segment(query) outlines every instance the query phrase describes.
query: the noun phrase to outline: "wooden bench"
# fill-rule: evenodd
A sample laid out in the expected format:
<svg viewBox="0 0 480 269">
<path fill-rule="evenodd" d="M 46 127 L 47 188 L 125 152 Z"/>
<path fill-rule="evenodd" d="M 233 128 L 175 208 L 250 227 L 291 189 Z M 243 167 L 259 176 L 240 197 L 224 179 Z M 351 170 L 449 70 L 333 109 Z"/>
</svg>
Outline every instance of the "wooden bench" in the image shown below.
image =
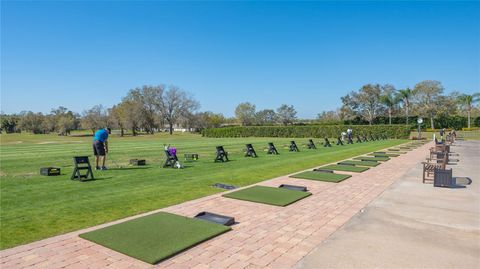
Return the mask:
<svg viewBox="0 0 480 269">
<path fill-rule="evenodd" d="M 432 159 L 427 159 L 427 162 L 422 162 L 423 166 L 423 181 L 421 181 L 425 184 L 428 180 L 428 183 L 433 183 L 434 177 L 435 169 L 440 169 L 445 170 L 446 163 L 440 163 L 432 162 L 431 163 Z"/>
<path fill-rule="evenodd" d="M 457 186 L 455 178 L 453 178 L 452 169 L 441 169 L 435 168 L 434 171 L 434 177 L 433 181 L 434 187 L 448 187 L 452 188 Z"/>
</svg>

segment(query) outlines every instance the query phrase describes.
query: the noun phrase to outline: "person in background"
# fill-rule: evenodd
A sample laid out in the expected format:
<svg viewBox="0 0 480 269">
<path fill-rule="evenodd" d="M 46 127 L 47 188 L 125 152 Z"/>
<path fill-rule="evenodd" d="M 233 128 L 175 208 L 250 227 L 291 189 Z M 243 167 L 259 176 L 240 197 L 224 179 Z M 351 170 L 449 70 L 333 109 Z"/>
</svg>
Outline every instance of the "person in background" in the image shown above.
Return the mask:
<svg viewBox="0 0 480 269">
<path fill-rule="evenodd" d="M 353 140 L 352 139 L 353 131 L 351 128 L 348 128 L 347 131 L 347 136 L 349 141 Z"/>
<path fill-rule="evenodd" d="M 445 129 L 445 128 L 441 128 L 443 129 L 440 129 L 440 135 L 442 141 L 444 139 Z"/>
<path fill-rule="evenodd" d="M 93 149 L 96 160 L 96 170 L 107 170 L 107 168 L 105 164 L 106 162 L 106 154 L 107 154 L 109 150 L 108 145 L 108 137 L 111 132 L 111 128 L 104 128 L 96 131 L 94 135 L 93 142 Z M 99 163 L 101 158 L 102 166 L 100 167 Z"/>
</svg>

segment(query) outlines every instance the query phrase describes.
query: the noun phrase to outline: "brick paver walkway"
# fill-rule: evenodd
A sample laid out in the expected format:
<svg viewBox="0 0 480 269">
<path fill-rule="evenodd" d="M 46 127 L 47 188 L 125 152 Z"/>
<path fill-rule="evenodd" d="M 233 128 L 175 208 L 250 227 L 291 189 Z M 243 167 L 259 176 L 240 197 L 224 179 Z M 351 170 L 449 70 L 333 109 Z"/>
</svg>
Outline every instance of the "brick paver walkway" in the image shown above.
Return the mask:
<svg viewBox="0 0 480 269">
<path fill-rule="evenodd" d="M 233 226 L 233 230 L 194 247 L 156 265 L 150 265 L 78 237 L 78 234 L 142 216 L 146 214 L 135 216 L 118 221 L 50 238 L 0 252 L 0 269 L 11 268 L 196 268 L 290 268 L 345 223 L 360 210 L 381 194 L 386 188 L 424 158 L 430 143 L 356 175 L 338 184 L 289 178 L 285 176 L 262 182 L 257 185 L 276 186 L 283 184 L 305 185 L 313 195 L 286 207 L 279 207 L 225 198 L 217 194 L 148 213 L 163 211 L 191 217 L 201 211 L 208 211 L 235 217 L 239 224 Z"/>
</svg>

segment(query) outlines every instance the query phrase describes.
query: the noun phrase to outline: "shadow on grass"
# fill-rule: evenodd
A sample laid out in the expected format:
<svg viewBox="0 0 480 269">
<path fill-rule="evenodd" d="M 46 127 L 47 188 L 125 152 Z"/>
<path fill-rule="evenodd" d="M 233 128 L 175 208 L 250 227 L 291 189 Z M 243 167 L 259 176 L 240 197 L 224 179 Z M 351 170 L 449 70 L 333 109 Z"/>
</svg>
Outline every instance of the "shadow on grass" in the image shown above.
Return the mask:
<svg viewBox="0 0 480 269">
<path fill-rule="evenodd" d="M 152 167 L 115 167 L 113 168 L 109 168 L 109 169 L 105 171 L 101 171 L 104 172 L 112 171 L 127 170 L 140 170 L 149 169 Z"/>
<path fill-rule="evenodd" d="M 85 183 L 86 182 L 90 182 L 102 180 L 112 179 L 114 177 L 96 177 L 93 179 L 81 179 L 83 180 L 75 179 L 71 181 L 76 181 Z"/>
</svg>

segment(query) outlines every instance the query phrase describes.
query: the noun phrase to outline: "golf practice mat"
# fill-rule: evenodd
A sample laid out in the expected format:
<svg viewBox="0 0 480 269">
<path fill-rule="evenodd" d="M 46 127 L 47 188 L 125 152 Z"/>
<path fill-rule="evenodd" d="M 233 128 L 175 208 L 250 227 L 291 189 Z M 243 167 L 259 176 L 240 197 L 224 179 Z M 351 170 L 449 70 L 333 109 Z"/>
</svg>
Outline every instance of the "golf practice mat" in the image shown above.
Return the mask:
<svg viewBox="0 0 480 269">
<path fill-rule="evenodd" d="M 407 150 L 408 151 L 410 150 L 400 149 L 393 148 L 391 149 L 386 150 L 389 152 L 387 153 L 400 154 L 405 154 Z"/>
<path fill-rule="evenodd" d="M 345 161 L 339 162 L 339 164 L 353 165 L 364 166 L 373 167 L 378 165 L 381 164 L 375 161 L 368 161 L 349 160 Z"/>
<path fill-rule="evenodd" d="M 190 218 L 164 212 L 158 213 L 117 224 L 79 235 L 80 237 L 124 254 L 151 264 L 155 264 L 182 251 L 200 243 L 230 230 L 230 227 L 202 220 Z"/>
<path fill-rule="evenodd" d="M 261 203 L 278 206 L 286 206 L 295 202 L 311 195 L 311 193 L 307 192 L 291 190 L 282 188 L 278 188 L 262 186 L 254 186 L 248 188 L 226 194 L 223 195 L 223 197 Z"/>
<path fill-rule="evenodd" d="M 388 157 L 370 157 L 365 156 L 363 157 L 357 157 L 353 158 L 356 160 L 369 161 L 387 161 L 391 159 Z"/>
<path fill-rule="evenodd" d="M 313 180 L 330 182 L 334 182 L 337 183 L 342 181 L 352 176 L 350 175 L 339 174 L 322 172 L 312 171 L 308 171 L 297 174 L 290 176 L 294 178 Z"/>
<path fill-rule="evenodd" d="M 359 167 L 351 165 L 329 165 L 327 166 L 321 167 L 322 169 L 335 170 L 339 171 L 358 172 L 363 172 L 369 169 L 368 167 Z"/>
<path fill-rule="evenodd" d="M 399 154 L 391 153 L 372 153 L 367 155 L 378 157 L 396 157 L 400 156 Z"/>
</svg>

